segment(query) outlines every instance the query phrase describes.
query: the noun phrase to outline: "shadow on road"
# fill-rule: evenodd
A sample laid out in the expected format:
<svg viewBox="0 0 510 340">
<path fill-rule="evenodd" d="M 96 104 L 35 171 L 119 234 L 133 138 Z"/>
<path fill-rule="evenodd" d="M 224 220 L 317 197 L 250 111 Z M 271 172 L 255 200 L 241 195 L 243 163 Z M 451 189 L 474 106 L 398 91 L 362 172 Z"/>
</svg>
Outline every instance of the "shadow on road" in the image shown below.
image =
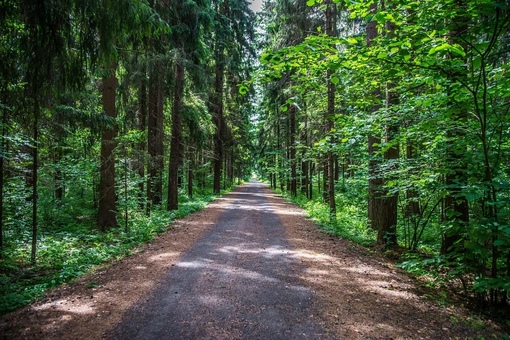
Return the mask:
<svg viewBox="0 0 510 340">
<path fill-rule="evenodd" d="M 190 248 L 170 271 L 164 281 L 147 300 L 136 305 L 110 336 L 116 339 L 324 339 L 329 338 L 314 316 L 310 308 L 313 295 L 300 278 L 303 271 L 290 248 L 280 220 L 273 210 L 273 205 L 269 204 L 260 183 L 252 182 L 214 203 L 222 206 L 224 210 L 212 229 Z"/>
</svg>

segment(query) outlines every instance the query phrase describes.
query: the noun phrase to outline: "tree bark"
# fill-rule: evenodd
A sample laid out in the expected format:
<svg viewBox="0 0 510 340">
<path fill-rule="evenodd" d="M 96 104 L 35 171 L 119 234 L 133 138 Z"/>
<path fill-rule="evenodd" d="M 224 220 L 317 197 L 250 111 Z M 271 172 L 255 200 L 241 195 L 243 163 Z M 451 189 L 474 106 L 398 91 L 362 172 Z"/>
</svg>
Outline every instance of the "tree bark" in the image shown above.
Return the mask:
<svg viewBox="0 0 510 340">
<path fill-rule="evenodd" d="M 145 186 L 143 180 L 145 176 L 145 163 L 146 141 L 140 141 L 138 146 L 138 150 L 137 171 L 140 178 L 139 189 L 139 205 L 140 209 L 143 209 L 145 205 Z M 144 72 L 141 81 L 139 93 L 139 130 L 143 132 L 147 129 L 148 103 L 147 92 L 147 84 L 145 70 Z"/>
<path fill-rule="evenodd" d="M 214 194 L 219 194 L 221 190 L 222 164 L 223 158 L 223 84 L 224 80 L 223 51 L 218 51 L 216 56 L 215 75 L 215 86 L 213 98 L 213 123 L 216 128 L 214 139 L 214 144 L 215 154 L 213 168 L 214 175 L 213 190 Z"/>
<path fill-rule="evenodd" d="M 190 149 L 188 153 L 189 157 L 188 175 L 187 178 L 187 189 L 189 198 L 193 198 L 193 186 L 194 172 L 195 160 L 195 156 L 190 146 Z"/>
<path fill-rule="evenodd" d="M 178 210 L 178 192 L 179 182 L 178 184 L 179 173 L 178 173 L 182 158 L 182 128 L 180 111 L 181 111 L 185 77 L 185 69 L 183 64 L 176 62 L 174 66 L 174 77 L 175 81 L 174 90 L 174 95 L 172 109 L 172 129 L 171 144 L 169 166 L 169 175 L 168 195 L 167 210 Z"/>
<path fill-rule="evenodd" d="M 313 162 L 311 161 L 309 161 L 309 170 L 310 168 L 309 175 L 309 193 L 307 198 L 310 200 L 312 200 L 313 196 L 313 175 L 315 168 L 315 166 Z"/>
<path fill-rule="evenodd" d="M 368 216 L 369 222 L 372 228 L 377 231 L 382 229 L 385 223 L 384 219 L 385 209 L 384 201 L 381 199 L 384 195 L 383 191 L 382 191 L 383 179 L 379 169 L 380 161 L 377 160 L 377 153 L 381 142 L 381 138 L 375 135 L 371 134 L 368 137 L 368 152 L 369 156 L 368 173 Z M 377 29 L 377 22 L 373 20 L 366 25 L 367 41 L 367 47 L 371 47 L 378 34 Z M 377 103 L 381 97 L 381 91 L 378 86 L 372 93 L 375 103 L 371 106 L 371 111 L 373 115 L 377 114 L 381 106 Z M 375 14 L 377 11 L 377 4 L 375 3 L 370 6 L 371 13 Z"/>
<path fill-rule="evenodd" d="M 330 222 L 335 224 L 336 220 L 335 184 L 335 173 L 334 169 L 335 163 L 335 157 L 330 147 L 328 147 L 327 156 L 327 164 L 325 170 L 327 169 L 327 177 L 325 176 L 325 181 L 327 178 L 327 193 L 324 194 L 327 196 L 327 202 L 329 203 L 330 217 Z M 330 134 L 330 143 L 333 144 L 334 140 L 333 132 L 334 128 L 335 110 L 335 97 L 336 87 L 331 78 L 334 74 L 332 70 L 327 70 L 327 78 L 328 100 L 326 122 L 326 134 Z M 326 34 L 329 36 L 336 36 L 336 23 L 337 9 L 335 3 L 329 2 L 326 11 Z M 331 47 L 336 51 L 335 45 Z"/>
<path fill-rule="evenodd" d="M 234 171 L 234 162 L 235 156 L 234 147 L 233 145 L 231 151 L 230 149 L 229 166 L 229 186 L 233 186 L 234 184 L 234 176 L 235 178 Z"/>
<path fill-rule="evenodd" d="M 148 152 L 150 157 L 148 182 L 147 187 L 147 199 L 153 206 L 162 204 L 162 179 L 164 162 L 163 161 L 163 116 L 164 94 L 163 67 L 161 61 L 157 61 L 151 70 L 149 88 L 149 101 L 148 106 L 149 110 L 148 121 Z"/>
<path fill-rule="evenodd" d="M 467 175 L 466 177 L 467 164 L 463 158 L 466 150 L 466 146 L 461 146 L 465 151 L 459 151 L 456 142 L 465 140 L 465 127 L 467 124 L 468 114 L 464 108 L 458 108 L 452 103 L 453 108 L 451 114 L 455 125 L 448 131 L 447 135 L 449 142 L 447 146 L 447 162 L 452 165 L 451 171 L 445 176 L 445 184 L 449 192 L 444 201 L 445 208 L 444 221 L 451 225 L 451 229 L 443 234 L 441 249 L 441 254 L 448 254 L 455 251 L 454 246 L 461 238 L 462 231 L 469 223 L 469 207 L 467 199 L 462 193 L 462 187 L 467 184 Z M 457 24 L 457 28 L 451 32 L 450 37 L 451 42 L 463 45 L 466 51 L 466 43 L 462 40 L 461 36 L 467 29 L 467 20 L 464 18 L 456 18 Z M 463 75 L 454 71 L 449 74 L 449 77 L 454 82 Z M 456 0 L 459 10 L 466 7 L 463 0 Z"/>
<path fill-rule="evenodd" d="M 99 195 L 98 226 L 103 231 L 113 227 L 117 227 L 116 210 L 116 203 L 117 199 L 115 189 L 115 158 L 114 151 L 115 147 L 114 140 L 117 134 L 117 126 L 104 128 L 102 133 Z M 108 76 L 103 78 L 102 89 L 102 103 L 105 114 L 113 120 L 116 118 L 116 93 L 118 82 L 115 74 L 116 68 L 115 62 L 110 67 Z"/>
<path fill-rule="evenodd" d="M 34 120 L 33 131 L 34 145 L 32 149 L 33 153 L 32 183 L 32 231 L 31 254 L 31 262 L 35 264 L 36 258 L 37 245 L 38 223 L 38 219 L 37 215 L 38 207 L 38 184 L 37 186 L 38 178 L 38 157 L 39 139 L 38 135 L 40 110 L 39 102 L 36 93 L 34 103 Z"/>
<path fill-rule="evenodd" d="M 291 172 L 290 191 L 292 196 L 295 197 L 297 196 L 297 170 L 296 147 L 296 108 L 293 104 L 289 109 L 290 113 L 290 152 Z"/>
<path fill-rule="evenodd" d="M 6 135 L 7 115 L 7 110 L 4 106 L 3 110 L 2 121 L 2 130 L 0 144 L 0 258 L 2 258 L 2 253 L 4 245 L 4 234 L 3 223 L 4 219 L 3 215 L 4 205 L 4 169 L 6 150 L 6 144 L 4 136 Z"/>
<path fill-rule="evenodd" d="M 384 196 L 381 203 L 384 204 L 383 217 L 383 222 L 378 229 L 378 243 L 383 246 L 397 245 L 397 235 L 396 231 L 398 211 L 398 193 L 391 194 L 386 190 L 381 190 Z M 386 150 L 384 156 L 386 161 L 394 163 L 388 168 L 392 169 L 395 168 L 396 164 L 395 160 L 397 160 L 399 156 L 399 149 L 398 145 L 394 145 Z M 388 82 L 386 85 L 386 109 L 389 110 L 391 106 L 396 104 L 397 97 L 393 90 L 394 86 Z M 386 132 L 385 143 L 393 143 L 394 137 L 397 132 L 397 128 L 395 125 L 386 126 Z"/>
<path fill-rule="evenodd" d="M 308 190 L 309 176 L 309 161 L 308 161 L 304 159 L 304 155 L 302 152 L 301 161 L 301 170 L 302 174 L 301 181 L 301 190 L 300 188 L 301 193 L 306 195 L 307 198 L 309 198 Z M 306 113 L 304 116 L 304 126 L 303 133 L 301 136 L 302 144 L 306 146 L 307 147 L 309 146 L 308 139 L 308 121 Z"/>
<path fill-rule="evenodd" d="M 408 189 L 406 192 L 406 200 L 407 200 L 405 213 L 406 217 L 408 217 L 420 215 L 420 208 L 418 200 L 417 202 L 418 194 L 414 189 Z M 415 147 L 411 144 L 406 146 L 406 156 L 407 160 L 413 160 L 415 157 L 415 152 L 416 154 Z"/>
</svg>

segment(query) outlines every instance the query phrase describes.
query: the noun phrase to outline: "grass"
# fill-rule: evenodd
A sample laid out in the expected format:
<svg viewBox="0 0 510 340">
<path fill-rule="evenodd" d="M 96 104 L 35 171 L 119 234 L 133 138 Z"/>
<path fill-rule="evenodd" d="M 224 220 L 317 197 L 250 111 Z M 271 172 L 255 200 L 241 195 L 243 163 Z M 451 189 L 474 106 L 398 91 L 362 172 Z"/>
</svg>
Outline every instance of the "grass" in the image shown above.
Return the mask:
<svg viewBox="0 0 510 340">
<path fill-rule="evenodd" d="M 360 202 L 359 194 L 353 189 L 349 191 L 341 190 L 337 190 L 337 195 L 335 196 L 337 212 L 335 224 L 330 222 L 329 207 L 322 199 L 322 195 L 316 191 L 313 192 L 314 199 L 310 200 L 303 196 L 291 197 L 288 192 L 281 192 L 278 188 L 276 191 L 287 199 L 306 210 L 307 216 L 315 221 L 324 231 L 355 242 L 367 247 L 373 244 L 376 239 L 376 232 L 367 226 L 366 206 L 366 202 Z M 353 181 L 350 185 L 354 187 L 357 183 Z"/>
<path fill-rule="evenodd" d="M 48 290 L 61 284 L 69 282 L 89 272 L 94 268 L 103 263 L 130 255 L 133 249 L 153 240 L 156 235 L 164 232 L 170 228 L 172 221 L 186 216 L 195 211 L 202 209 L 216 197 L 212 195 L 198 195 L 191 199 L 183 196 L 180 201 L 179 209 L 175 211 L 153 210 L 149 218 L 143 212 L 131 211 L 129 221 L 129 233 L 122 228 L 111 229 L 107 233 L 102 233 L 91 225 L 92 219 L 83 219 L 57 228 L 41 230 L 38 240 L 37 262 L 33 264 L 30 260 L 30 243 L 28 238 L 13 240 L 4 248 L 0 262 L 0 315 L 13 311 L 45 295 Z"/>
</svg>

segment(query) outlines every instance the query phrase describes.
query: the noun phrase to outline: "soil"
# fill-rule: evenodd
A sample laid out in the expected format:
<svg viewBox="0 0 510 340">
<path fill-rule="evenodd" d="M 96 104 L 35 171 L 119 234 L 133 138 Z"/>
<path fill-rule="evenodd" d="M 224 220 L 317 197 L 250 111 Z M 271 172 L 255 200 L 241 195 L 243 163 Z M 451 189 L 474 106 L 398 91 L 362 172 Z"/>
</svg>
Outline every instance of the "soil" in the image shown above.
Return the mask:
<svg viewBox="0 0 510 340">
<path fill-rule="evenodd" d="M 505 329 L 485 319 L 484 326 L 470 318 L 470 312 L 461 306 L 443 306 L 424 296 L 418 283 L 379 255 L 348 241 L 324 233 L 310 220 L 306 218 L 303 210 L 275 195 L 263 183 L 251 182 L 216 200 L 205 209 L 176 222 L 170 230 L 129 257 L 109 264 L 74 282 L 51 291 L 45 299 L 0 318 L 0 337 L 4 339 L 122 339 L 130 338 L 205 339 L 435 339 L 501 338 Z"/>
</svg>

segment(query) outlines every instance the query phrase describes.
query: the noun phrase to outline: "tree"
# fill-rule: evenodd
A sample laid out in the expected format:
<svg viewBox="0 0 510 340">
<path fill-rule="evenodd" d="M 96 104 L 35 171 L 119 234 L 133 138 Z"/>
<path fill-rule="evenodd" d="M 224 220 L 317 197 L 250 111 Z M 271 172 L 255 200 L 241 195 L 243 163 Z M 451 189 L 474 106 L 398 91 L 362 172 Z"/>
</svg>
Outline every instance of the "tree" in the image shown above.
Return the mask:
<svg viewBox="0 0 510 340">
<path fill-rule="evenodd" d="M 161 204 L 162 199 L 163 153 L 163 143 L 164 129 L 163 125 L 164 115 L 164 96 L 165 86 L 164 79 L 166 72 L 159 54 L 161 52 L 157 49 L 153 52 L 156 56 L 154 62 L 150 67 L 148 101 L 148 141 L 147 141 L 149 157 L 149 170 L 147 188 L 147 197 L 152 207 Z"/>
<path fill-rule="evenodd" d="M 169 172 L 168 199 L 167 210 L 176 210 L 178 207 L 178 171 L 182 161 L 182 123 L 181 112 L 182 108 L 185 74 L 185 68 L 178 60 L 174 65 L 174 77 L 175 81 L 174 90 L 174 94 L 172 110 L 172 133 L 170 149 Z"/>
<path fill-rule="evenodd" d="M 447 161 L 451 166 L 451 170 L 445 175 L 445 182 L 448 192 L 445 198 L 445 212 L 443 217 L 448 226 L 446 231 L 443 235 L 441 250 L 441 254 L 446 254 L 451 253 L 461 238 L 462 230 L 466 227 L 469 222 L 469 207 L 467 199 L 462 192 L 467 183 L 467 178 L 466 174 L 467 166 L 464 157 L 467 150 L 466 146 L 463 142 L 465 139 L 465 128 L 467 124 L 467 113 L 463 103 L 453 101 L 448 105 L 450 108 L 451 118 L 455 123 L 447 133 L 448 142 L 447 153 Z M 455 9 L 455 15 L 452 19 L 452 22 L 455 27 L 450 34 L 451 45 L 462 43 L 462 36 L 468 28 L 467 23 L 467 19 L 464 13 L 467 4 L 463 0 L 455 2 L 459 9 Z M 448 76 L 454 84 L 459 78 L 463 78 L 464 70 L 458 68 L 448 71 Z M 455 90 L 450 89 L 449 97 L 454 97 Z M 448 58 L 457 58 L 460 56 L 449 54 Z"/>
<path fill-rule="evenodd" d="M 221 189 L 221 181 L 225 170 L 223 164 L 228 158 L 229 154 L 226 150 L 228 145 L 226 142 L 233 142 L 227 138 L 232 135 L 228 120 L 229 107 L 224 105 L 225 98 L 229 93 L 227 85 L 230 85 L 230 92 L 236 95 L 231 97 L 236 102 L 236 98 L 240 96 L 238 86 L 244 74 L 249 74 L 254 53 L 251 43 L 254 38 L 253 13 L 249 8 L 249 1 L 213 0 L 214 14 L 213 20 L 214 24 L 213 37 L 214 44 L 212 54 L 214 58 L 214 81 L 210 96 L 210 107 L 213 123 L 216 128 L 214 139 L 213 184 L 213 193 L 218 194 Z M 236 121 L 234 125 L 236 129 L 241 127 Z"/>
<path fill-rule="evenodd" d="M 383 178 L 379 168 L 380 163 L 377 159 L 379 152 L 379 146 L 382 140 L 375 134 L 368 135 L 368 152 L 370 157 L 368 171 L 368 183 L 369 187 L 368 208 L 368 216 L 371 226 L 374 230 L 378 231 L 379 236 L 384 229 L 384 223 L 385 207 L 383 198 L 385 193 L 382 190 L 383 182 Z M 373 46 L 378 35 L 376 20 L 371 20 L 366 27 L 366 32 L 367 48 Z M 375 115 L 380 110 L 381 94 L 381 89 L 377 84 L 372 93 L 373 101 L 371 112 Z M 374 15 L 377 11 L 377 4 L 373 3 L 370 7 L 370 12 Z M 378 242 L 385 241 L 381 240 L 378 235 Z"/>
<path fill-rule="evenodd" d="M 117 226 L 116 206 L 117 196 L 115 190 L 115 138 L 117 134 L 117 128 L 114 121 L 117 116 L 116 104 L 118 81 L 116 72 L 119 60 L 116 48 L 119 44 L 125 44 L 128 38 L 138 38 L 143 35 L 129 34 L 139 22 L 138 10 L 144 9 L 145 4 L 137 0 L 118 0 L 106 3 L 101 1 L 82 7 L 84 20 L 90 15 L 89 10 L 95 13 L 91 29 L 99 36 L 99 45 L 90 47 L 98 56 L 99 64 L 103 74 L 101 93 L 104 113 L 112 123 L 104 126 L 101 143 L 101 160 L 99 194 L 98 226 L 102 231 Z"/>
<path fill-rule="evenodd" d="M 32 136 L 33 140 L 32 149 L 32 166 L 31 175 L 32 193 L 30 198 L 32 202 L 32 240 L 31 257 L 32 263 L 36 261 L 38 225 L 38 192 L 39 150 L 39 123 L 41 116 L 42 98 L 44 94 L 50 94 L 52 74 L 55 68 L 63 62 L 65 39 L 65 33 L 69 31 L 69 26 L 65 19 L 69 12 L 70 3 L 66 2 L 42 2 L 27 0 L 23 2 L 23 10 L 26 16 L 26 27 L 27 32 L 25 46 L 26 65 L 30 65 L 26 70 L 25 78 L 28 84 L 27 89 L 27 94 L 30 99 L 33 112 Z"/>
<path fill-rule="evenodd" d="M 326 155 L 327 161 L 327 171 L 325 171 L 325 176 L 327 176 L 327 192 L 326 194 L 330 212 L 330 219 L 333 225 L 336 221 L 335 184 L 335 173 L 334 169 L 335 159 L 332 149 L 328 148 Z M 329 68 L 326 72 L 327 84 L 327 108 L 325 120 L 326 122 L 325 131 L 326 135 L 331 133 L 334 129 L 335 106 L 336 78 L 333 78 L 333 73 Z M 336 28 L 337 24 L 336 20 L 337 16 L 337 11 L 336 4 L 331 1 L 328 1 L 326 9 L 326 34 L 333 37 L 337 35 Z M 334 144 L 334 140 L 330 140 L 330 144 Z M 331 47 L 335 50 L 334 46 Z"/>
<path fill-rule="evenodd" d="M 202 65 L 205 52 L 202 48 L 201 40 L 209 22 L 208 1 L 175 1 L 173 7 L 173 12 L 169 21 L 173 29 L 170 39 L 171 45 L 175 48 L 174 71 L 174 91 L 172 111 L 172 132 L 169 165 L 169 174 L 168 197 L 167 210 L 175 210 L 178 208 L 178 172 L 183 160 L 182 117 L 183 95 L 184 91 L 186 63 L 192 67 Z"/>
<path fill-rule="evenodd" d="M 102 231 L 118 226 L 117 220 L 116 207 L 117 198 L 115 188 L 115 158 L 114 154 L 115 146 L 114 141 L 117 134 L 117 127 L 113 124 L 103 129 L 101 141 L 101 151 L 100 172 L 101 174 L 99 186 L 99 197 L 98 224 Z M 116 70 L 116 63 L 112 61 L 106 76 L 103 77 L 101 88 L 103 109 L 107 117 L 114 121 L 116 117 L 116 100 L 118 80 L 115 74 Z"/>
</svg>

